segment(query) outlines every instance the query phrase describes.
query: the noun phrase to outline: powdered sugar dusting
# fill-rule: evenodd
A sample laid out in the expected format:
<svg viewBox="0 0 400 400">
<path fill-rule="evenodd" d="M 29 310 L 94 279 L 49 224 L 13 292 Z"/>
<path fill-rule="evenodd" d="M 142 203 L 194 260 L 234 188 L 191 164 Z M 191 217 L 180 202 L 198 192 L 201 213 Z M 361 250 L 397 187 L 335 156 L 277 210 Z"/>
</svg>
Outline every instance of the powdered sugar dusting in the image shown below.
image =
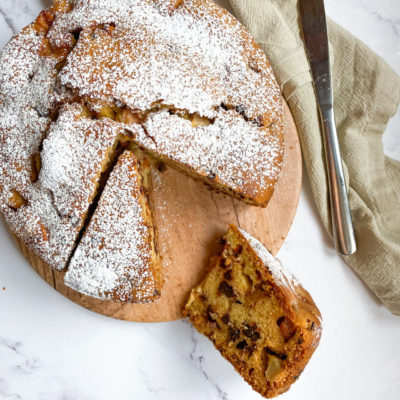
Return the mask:
<svg viewBox="0 0 400 400">
<path fill-rule="evenodd" d="M 40 181 L 32 184 L 30 179 L 32 155 L 38 152 L 50 121 L 47 115 L 49 109 L 55 98 L 54 88 L 56 77 L 54 69 L 55 58 L 40 58 L 41 40 L 29 26 L 10 41 L 0 54 L 0 141 L 1 211 L 12 231 L 18 235 L 31 250 L 55 268 L 64 268 L 75 239 L 75 231 L 69 222 L 61 220 L 53 206 L 51 194 L 41 186 Z M 9 199 L 13 189 L 19 192 L 27 202 L 27 206 L 22 207 L 16 211 L 9 207 Z"/>
<path fill-rule="evenodd" d="M 30 159 L 33 153 L 37 152 L 46 130 L 49 120 L 46 116 L 45 110 L 54 97 L 50 86 L 55 80 L 55 76 L 50 72 L 52 68 L 51 61 L 42 60 L 39 56 L 41 41 L 30 28 L 28 28 L 14 37 L 6 46 L 0 54 L 0 106 L 1 162 L 3 194 L 7 194 L 7 190 L 16 185 L 18 190 L 28 191 L 30 186 Z"/>
<path fill-rule="evenodd" d="M 224 12 L 210 0 L 186 0 L 170 15 L 161 11 L 155 2 L 140 0 L 82 0 L 76 2 L 72 12 L 56 20 L 49 34 L 54 43 L 59 44 L 65 36 L 64 32 L 83 28 L 78 45 L 69 56 L 67 64 L 61 73 L 62 83 L 78 89 L 81 94 L 104 100 L 116 99 L 133 109 L 148 110 L 156 100 L 209 117 L 216 116 L 216 108 L 223 103 L 241 105 L 251 119 L 269 112 L 273 120 L 279 120 L 281 112 L 280 93 L 269 65 L 260 49 L 254 47 L 252 40 L 246 30 L 229 14 Z M 93 30 L 94 20 L 98 24 L 115 23 L 115 30 L 108 34 L 101 28 Z"/>
<path fill-rule="evenodd" d="M 149 241 L 151 228 L 146 223 L 143 216 L 144 210 L 141 201 L 142 195 L 135 156 L 130 152 L 125 152 L 120 158 L 117 165 L 114 169 L 103 192 L 97 208 L 83 237 L 71 261 L 70 266 L 65 276 L 65 283 L 72 288 L 82 293 L 102 299 L 109 300 L 129 301 L 143 303 L 153 300 L 157 292 L 157 285 L 153 273 L 155 267 L 152 262 L 152 249 Z"/>
<path fill-rule="evenodd" d="M 55 90 L 57 74 L 54 67 L 57 62 L 55 58 L 44 58 L 39 56 L 42 39 L 35 34 L 29 27 L 11 40 L 1 54 L 0 63 L 0 124 L 1 144 L 0 148 L 1 194 L 1 211 L 12 230 L 43 260 L 58 270 L 65 267 L 75 243 L 89 199 L 88 195 L 79 191 L 82 187 L 82 181 L 92 192 L 96 181 L 86 181 L 76 173 L 80 172 L 79 160 L 88 170 L 88 160 L 95 160 L 94 153 L 89 151 L 89 143 L 86 149 L 75 149 L 76 154 L 73 159 L 67 157 L 67 147 L 57 147 L 61 134 L 64 138 L 69 134 L 70 147 L 76 142 L 74 138 L 79 136 L 79 126 L 75 125 L 71 113 L 67 113 L 54 125 L 50 128 L 52 138 L 46 140 L 46 147 L 57 149 L 50 157 L 47 150 L 42 153 L 43 171 L 37 182 L 31 183 L 32 156 L 39 152 L 51 121 L 47 115 L 57 99 Z M 27 205 L 15 210 L 9 207 L 9 199 L 14 189 L 26 199 Z M 62 180 L 66 177 L 61 173 L 55 176 L 51 171 L 70 171 L 70 176 L 75 179 L 75 195 L 68 191 Z M 61 215 L 60 210 L 64 207 L 57 208 L 57 198 L 70 205 L 70 209 L 75 209 L 75 215 L 66 213 Z M 78 154 L 92 154 L 92 159 L 84 158 L 78 159 Z M 107 135 L 105 130 L 102 139 Z"/>
<path fill-rule="evenodd" d="M 54 69 L 57 60 L 52 58 L 44 58 L 39 56 L 40 50 L 42 46 L 42 38 L 36 35 L 32 28 L 28 27 L 12 39 L 1 52 L 0 61 L 0 97 L 3 103 L 13 104 L 17 110 L 27 106 L 36 109 L 39 107 L 39 117 L 46 113 L 51 102 L 54 101 L 54 94 L 52 86 L 55 82 L 56 76 Z"/>
<path fill-rule="evenodd" d="M 63 218 L 69 218 L 73 225 L 81 226 L 83 218 L 94 195 L 95 191 L 103 165 L 112 149 L 118 134 L 118 127 L 107 120 L 96 121 L 86 118 L 79 118 L 83 108 L 77 104 L 65 106 L 60 112 L 58 120 L 51 126 L 47 138 L 43 141 L 42 166 L 39 179 L 43 188 L 50 190 L 54 197 L 54 206 Z"/>
<path fill-rule="evenodd" d="M 234 110 L 227 111 L 221 110 L 212 125 L 193 127 L 191 122 L 176 115 L 171 115 L 165 110 L 156 113 L 150 114 L 144 125 L 146 131 L 153 140 L 149 149 L 173 161 L 181 163 L 195 172 L 241 193 L 246 197 L 253 198 L 273 186 L 280 172 L 280 159 L 282 155 L 281 143 L 279 137 L 272 135 L 266 135 L 262 128 L 247 122 Z M 141 144 L 141 137 L 135 139 Z"/>
<path fill-rule="evenodd" d="M 273 256 L 265 247 L 260 241 L 242 229 L 240 227 L 239 230 L 244 237 L 248 242 L 258 256 L 277 282 L 284 285 L 290 284 L 296 286 L 300 285 L 297 278 L 283 267 L 280 261 Z"/>
</svg>

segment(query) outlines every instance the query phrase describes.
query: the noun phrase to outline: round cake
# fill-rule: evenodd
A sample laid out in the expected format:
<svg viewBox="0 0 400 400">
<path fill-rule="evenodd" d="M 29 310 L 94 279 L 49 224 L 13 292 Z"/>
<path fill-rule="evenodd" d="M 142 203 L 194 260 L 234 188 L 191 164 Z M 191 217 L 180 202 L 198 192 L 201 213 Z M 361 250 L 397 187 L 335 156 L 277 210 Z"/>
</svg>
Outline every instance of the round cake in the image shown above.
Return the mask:
<svg viewBox="0 0 400 400">
<path fill-rule="evenodd" d="M 12 38 L 0 55 L 0 210 L 11 230 L 35 254 L 55 269 L 66 270 L 76 255 L 80 254 L 79 265 L 86 265 L 80 245 L 96 247 L 96 259 L 101 263 L 104 244 L 91 241 L 92 222 L 106 219 L 101 207 L 103 190 L 107 195 L 107 212 L 115 217 L 111 210 L 128 207 L 130 200 L 116 194 L 117 188 L 107 189 L 107 178 L 118 173 L 117 162 L 124 150 L 133 153 L 132 160 L 147 158 L 166 164 L 220 191 L 253 205 L 266 207 L 279 177 L 283 154 L 283 106 L 279 88 L 267 59 L 252 37 L 237 20 L 210 0 L 55 0 L 52 8 L 42 12 L 34 22 Z M 106 297 L 111 293 L 125 293 L 119 299 L 109 295 L 113 300 L 139 302 L 155 298 L 163 279 L 158 277 L 151 297 L 131 295 L 124 289 L 135 286 L 123 277 L 147 273 L 160 268 L 150 264 L 157 259 L 157 254 L 147 257 L 149 264 L 138 267 L 135 259 L 118 266 L 122 276 L 107 280 L 116 284 L 98 292 L 105 275 L 105 267 L 92 258 L 90 264 L 92 293 L 78 283 L 80 274 L 74 272 L 73 287 L 95 297 Z M 152 228 L 151 211 L 142 222 L 138 216 L 130 222 Z M 149 232 L 145 240 L 156 254 L 155 235 Z M 115 245 L 115 259 L 128 259 L 119 255 L 127 250 Z M 110 238 L 119 226 L 108 226 Z M 115 205 L 110 199 L 109 193 L 114 193 Z M 145 209 L 152 207 L 149 199 Z M 146 180 L 142 175 L 137 182 Z M 107 257 L 112 258 L 108 247 Z"/>
</svg>

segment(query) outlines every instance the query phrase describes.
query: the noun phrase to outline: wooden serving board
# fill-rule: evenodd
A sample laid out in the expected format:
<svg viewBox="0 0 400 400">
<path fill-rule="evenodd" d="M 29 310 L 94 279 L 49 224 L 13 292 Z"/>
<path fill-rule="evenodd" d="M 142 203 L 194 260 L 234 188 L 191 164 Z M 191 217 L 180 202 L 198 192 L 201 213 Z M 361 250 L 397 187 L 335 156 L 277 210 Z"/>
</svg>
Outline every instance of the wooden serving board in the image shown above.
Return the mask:
<svg viewBox="0 0 400 400">
<path fill-rule="evenodd" d="M 284 124 L 285 136 L 285 156 L 281 176 L 269 205 L 264 209 L 248 205 L 223 194 L 214 192 L 201 183 L 195 181 L 169 168 L 163 172 L 153 171 L 154 190 L 152 196 L 158 235 L 159 250 L 163 260 L 163 272 L 165 279 L 161 297 L 157 302 L 148 305 L 124 304 L 102 301 L 80 294 L 65 286 L 63 282 L 64 272 L 55 271 L 30 252 L 17 238 L 14 238 L 31 265 L 46 282 L 67 298 L 88 309 L 101 314 L 124 320 L 148 322 L 169 321 L 182 318 L 181 312 L 190 291 L 202 278 L 209 257 L 219 251 L 218 238 L 226 232 L 229 223 L 235 223 L 260 239 L 274 255 L 279 250 L 291 226 L 296 210 L 300 193 L 302 177 L 302 167 L 301 152 L 296 128 L 288 107 L 285 102 Z"/>
</svg>

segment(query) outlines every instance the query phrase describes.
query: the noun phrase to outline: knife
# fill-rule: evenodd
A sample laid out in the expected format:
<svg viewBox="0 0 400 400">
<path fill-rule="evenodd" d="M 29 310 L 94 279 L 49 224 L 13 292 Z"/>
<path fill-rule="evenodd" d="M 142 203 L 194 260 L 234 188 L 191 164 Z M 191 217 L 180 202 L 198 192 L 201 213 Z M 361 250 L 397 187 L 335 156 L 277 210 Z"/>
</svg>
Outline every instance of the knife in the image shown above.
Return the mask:
<svg viewBox="0 0 400 400">
<path fill-rule="evenodd" d="M 329 188 L 333 235 L 336 249 L 341 255 L 350 255 L 356 251 L 356 243 L 347 193 L 346 183 L 344 177 L 342 162 L 336 129 L 333 106 L 333 96 L 329 57 L 329 47 L 325 12 L 323 0 L 299 0 L 300 17 L 304 40 L 310 65 L 316 93 L 322 128 Z"/>
</svg>

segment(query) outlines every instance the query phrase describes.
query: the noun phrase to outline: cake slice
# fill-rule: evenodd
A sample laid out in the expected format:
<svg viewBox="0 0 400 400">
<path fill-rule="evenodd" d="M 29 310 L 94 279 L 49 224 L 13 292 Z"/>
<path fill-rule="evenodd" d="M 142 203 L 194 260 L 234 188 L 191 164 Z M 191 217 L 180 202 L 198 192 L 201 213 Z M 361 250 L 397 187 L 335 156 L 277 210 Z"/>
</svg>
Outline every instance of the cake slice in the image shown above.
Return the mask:
<svg viewBox="0 0 400 400">
<path fill-rule="evenodd" d="M 70 263 L 69 268 L 64 279 L 66 285 L 79 292 L 99 299 L 122 302 L 143 303 L 150 303 L 160 296 L 161 268 L 156 249 L 155 236 L 147 191 L 150 184 L 150 164 L 147 159 L 143 158 L 139 161 L 131 151 L 125 151 L 120 157 L 116 165 L 112 171 L 102 193 L 96 209 Z"/>
<path fill-rule="evenodd" d="M 201 284 L 192 290 L 184 311 L 197 330 L 209 338 L 220 352 L 255 390 L 267 398 L 273 397 L 288 390 L 290 386 L 299 376 L 319 343 L 321 328 L 321 319 L 319 311 L 309 294 L 292 275 L 285 271 L 280 264 L 259 241 L 232 224 L 223 240 L 224 247 L 220 255 L 212 257 L 207 276 Z"/>
</svg>

